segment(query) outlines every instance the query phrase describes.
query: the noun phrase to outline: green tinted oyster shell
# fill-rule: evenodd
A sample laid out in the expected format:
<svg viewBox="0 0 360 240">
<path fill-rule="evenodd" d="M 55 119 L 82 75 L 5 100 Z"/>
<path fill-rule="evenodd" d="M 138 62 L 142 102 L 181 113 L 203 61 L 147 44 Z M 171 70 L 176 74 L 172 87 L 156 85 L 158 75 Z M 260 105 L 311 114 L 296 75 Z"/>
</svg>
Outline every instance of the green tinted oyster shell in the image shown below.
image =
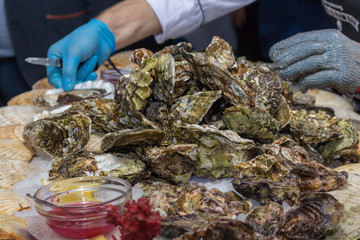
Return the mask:
<svg viewBox="0 0 360 240">
<path fill-rule="evenodd" d="M 85 100 L 73 103 L 72 106 L 65 112 L 71 114 L 80 112 L 86 116 L 88 116 L 92 121 L 91 126 L 93 130 L 100 132 L 111 132 L 115 131 L 120 130 L 120 127 L 116 120 L 118 115 L 117 110 L 117 106 L 114 100 L 108 99 L 93 99 L 89 100 Z"/>
<path fill-rule="evenodd" d="M 91 119 L 81 114 L 65 114 L 50 118 L 44 118 L 28 124 L 24 127 L 23 136 L 26 143 L 35 148 L 40 149 L 54 157 L 64 157 L 73 155 L 83 151 L 90 137 Z"/>
<path fill-rule="evenodd" d="M 194 74 L 191 72 L 190 67 L 190 63 L 185 60 L 181 60 L 183 61 L 175 61 L 175 78 L 174 76 L 175 81 L 174 92 L 174 96 L 172 97 L 176 98 L 182 95 L 188 91 L 196 82 L 194 79 Z"/>
<path fill-rule="evenodd" d="M 140 152 L 139 154 L 144 161 L 146 161 L 152 171 L 160 177 L 175 183 L 187 183 L 194 170 L 197 159 L 197 153 L 196 149 L 197 145 L 191 144 L 177 144 L 175 145 L 171 145 L 167 147 L 159 147 L 147 148 Z"/>
<path fill-rule="evenodd" d="M 236 132 L 242 136 L 261 141 L 271 141 L 276 137 L 280 130 L 282 126 L 281 122 L 272 117 L 269 113 L 265 112 L 259 113 L 248 109 L 242 106 L 238 106 L 225 109 L 223 116 L 223 120 L 226 128 L 230 129 Z"/>
<path fill-rule="evenodd" d="M 280 232 L 283 224 L 285 215 L 282 206 L 277 203 L 269 201 L 266 205 L 258 207 L 253 210 L 246 216 L 245 223 L 246 223 L 253 227 L 255 231 L 263 235 L 268 236 L 276 236 L 278 232 Z"/>
<path fill-rule="evenodd" d="M 338 138 L 342 137 L 343 134 L 339 125 L 337 118 L 332 116 L 321 110 L 317 111 L 308 111 L 304 109 L 298 110 L 292 110 L 293 116 L 290 121 L 290 133 L 296 138 L 306 143 L 315 143 L 315 144 L 338 139 Z"/>
<path fill-rule="evenodd" d="M 191 95 L 186 95 L 177 99 L 177 100 L 170 110 L 171 112 L 170 117 L 173 124 L 178 125 L 193 124 L 197 124 L 201 122 L 204 116 L 209 110 L 215 101 L 221 97 L 221 91 L 207 91 L 205 92 L 197 92 Z"/>
<path fill-rule="evenodd" d="M 146 169 L 146 165 L 134 154 L 115 154 L 117 155 L 109 154 L 95 155 L 89 154 L 91 155 L 77 156 L 71 156 L 64 158 L 52 163 L 52 168 L 49 173 L 49 180 L 58 180 L 77 177 L 88 176 L 108 176 L 126 179 L 133 183 L 141 179 L 150 177 L 150 172 Z"/>
<path fill-rule="evenodd" d="M 129 149 L 134 148 L 138 146 L 156 145 L 160 143 L 164 139 L 166 135 L 164 131 L 152 129 L 126 129 L 119 131 L 105 134 L 101 141 L 101 145 L 100 149 L 104 152 L 114 148 L 118 150 L 123 149 Z"/>
<path fill-rule="evenodd" d="M 168 53 L 164 54 L 161 54 L 158 58 L 158 60 L 156 68 L 156 80 L 154 84 L 153 91 L 153 95 L 155 99 L 162 101 L 168 104 L 169 105 L 171 105 L 173 101 L 175 84 L 175 64 L 174 59 L 172 55 Z"/>
<path fill-rule="evenodd" d="M 234 132 L 229 130 L 219 130 L 211 126 L 188 125 L 186 126 L 179 126 L 174 131 L 174 135 L 177 141 L 180 142 L 197 144 L 198 146 L 197 150 L 199 158 L 194 174 L 200 176 L 216 178 L 233 177 L 234 166 L 241 162 L 245 162 L 252 156 L 252 152 L 255 148 L 255 144 L 252 140 L 244 139 Z"/>
<path fill-rule="evenodd" d="M 333 160 L 339 160 L 343 162 L 360 162 L 360 156 L 357 151 L 359 142 L 359 136 L 357 131 L 351 122 L 347 120 L 343 120 L 339 122 L 339 126 L 342 130 L 343 134 L 343 137 L 320 145 L 318 149 L 323 158 L 329 163 Z"/>
</svg>

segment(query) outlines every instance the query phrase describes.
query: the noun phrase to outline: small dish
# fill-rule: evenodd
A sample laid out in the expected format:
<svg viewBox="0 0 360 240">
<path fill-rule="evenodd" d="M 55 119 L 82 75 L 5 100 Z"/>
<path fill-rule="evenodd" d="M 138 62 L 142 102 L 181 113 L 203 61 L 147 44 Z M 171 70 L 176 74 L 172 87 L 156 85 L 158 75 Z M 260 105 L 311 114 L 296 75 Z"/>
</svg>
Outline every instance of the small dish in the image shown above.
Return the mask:
<svg viewBox="0 0 360 240">
<path fill-rule="evenodd" d="M 33 196 L 36 211 L 42 216 L 49 227 L 58 234 L 65 237 L 75 239 L 84 239 L 111 232 L 115 226 L 108 222 L 107 215 L 109 207 L 116 206 L 121 211 L 127 201 L 132 199 L 132 192 L 130 183 L 122 179 L 110 177 L 91 176 L 86 177 L 72 178 L 51 183 L 39 189 Z"/>
</svg>

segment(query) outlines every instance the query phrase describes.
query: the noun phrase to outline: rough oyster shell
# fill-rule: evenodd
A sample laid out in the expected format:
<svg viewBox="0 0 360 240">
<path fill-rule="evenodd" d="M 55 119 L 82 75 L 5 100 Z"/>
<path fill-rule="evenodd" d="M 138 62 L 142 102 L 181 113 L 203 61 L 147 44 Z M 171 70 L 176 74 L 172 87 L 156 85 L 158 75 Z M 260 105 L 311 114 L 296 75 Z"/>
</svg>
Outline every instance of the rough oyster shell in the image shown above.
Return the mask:
<svg viewBox="0 0 360 240">
<path fill-rule="evenodd" d="M 219 64 L 225 69 L 231 69 L 235 64 L 235 59 L 232 48 L 226 41 L 217 36 L 214 36 L 211 42 L 206 49 L 205 54 L 207 56 L 207 60 L 214 63 Z"/>
<path fill-rule="evenodd" d="M 158 144 L 164 139 L 166 135 L 164 131 L 152 129 L 126 129 L 119 131 L 105 134 L 102 140 L 100 149 L 104 152 L 112 148 L 116 148 L 117 150 L 121 149 L 132 148 L 137 146 L 141 146 L 154 145 Z"/>
<path fill-rule="evenodd" d="M 172 122 L 176 125 L 197 124 L 201 122 L 204 116 L 208 111 L 211 107 L 213 103 L 221 97 L 221 91 L 207 91 L 205 92 L 197 92 L 191 95 L 186 95 L 177 99 L 176 103 L 171 107 L 171 113 L 170 118 Z"/>
<path fill-rule="evenodd" d="M 333 141 L 324 143 L 318 147 L 318 150 L 324 159 L 329 163 L 333 160 L 339 160 L 346 163 L 349 162 L 360 162 L 360 156 L 357 152 L 359 141 L 359 135 L 357 131 L 351 122 L 346 120 L 339 121 L 339 126 L 342 130 L 343 134 L 343 137 Z"/>
<path fill-rule="evenodd" d="M 179 126 L 174 131 L 174 135 L 178 142 L 184 142 L 196 144 L 198 145 L 197 151 L 199 157 L 194 174 L 200 176 L 216 178 L 233 177 L 234 166 L 241 162 L 245 162 L 252 156 L 252 152 L 255 148 L 255 143 L 251 140 L 242 138 L 235 132 L 228 130 L 219 130 L 211 126 L 188 125 L 186 126 Z"/>
<path fill-rule="evenodd" d="M 143 60 L 144 60 L 153 56 L 153 52 L 147 49 L 143 48 L 139 48 L 134 50 L 130 58 L 131 62 L 135 63 L 136 64 L 140 67 L 142 64 Z"/>
<path fill-rule="evenodd" d="M 26 143 L 35 148 L 38 148 L 55 157 L 63 157 L 70 156 L 82 151 L 86 145 L 90 137 L 91 119 L 81 114 L 75 114 L 71 115 L 65 114 L 57 117 L 41 119 L 40 120 L 27 124 L 24 129 L 23 137 Z"/>
<path fill-rule="evenodd" d="M 343 134 L 339 126 L 339 123 L 336 117 L 331 116 L 325 112 L 320 110 L 316 112 L 314 111 L 308 111 L 304 109 L 298 110 L 292 110 L 293 116 L 290 121 L 290 133 L 296 138 L 306 143 L 319 143 L 334 140 L 340 138 Z"/>
<path fill-rule="evenodd" d="M 194 74 L 191 72 L 190 67 L 190 63 L 185 60 L 181 60 L 183 61 L 175 61 L 175 75 L 174 80 L 175 78 L 174 96 L 172 97 L 176 98 L 182 95 L 188 91 L 197 82 L 195 81 L 194 80 Z"/>
<path fill-rule="evenodd" d="M 285 215 L 282 206 L 274 202 L 269 201 L 266 205 L 258 207 L 253 210 L 246 216 L 245 223 L 253 227 L 255 231 L 263 235 L 268 236 L 276 236 L 278 232 L 280 232 L 283 224 Z"/>
<path fill-rule="evenodd" d="M 171 105 L 173 101 L 175 84 L 175 64 L 174 59 L 172 55 L 168 53 L 164 54 L 161 54 L 158 58 L 158 62 L 156 68 L 156 80 L 152 89 L 154 98 L 164 102 L 168 104 L 169 105 Z"/>
<path fill-rule="evenodd" d="M 332 195 L 325 193 L 308 192 L 310 193 L 304 193 L 298 198 L 295 206 L 286 213 L 284 227 L 283 229 L 284 237 L 288 239 L 317 239 L 325 235 L 327 231 L 333 230 L 341 220 L 344 214 L 344 206 L 336 200 Z"/>
<path fill-rule="evenodd" d="M 167 147 L 157 147 L 149 148 L 145 149 L 139 154 L 144 161 L 146 161 L 152 171 L 156 174 L 165 179 L 175 183 L 186 183 L 191 176 L 195 167 L 195 163 L 197 160 L 197 153 L 196 149 L 197 145 L 191 144 L 180 144 L 176 145 L 171 145 Z"/>
</svg>

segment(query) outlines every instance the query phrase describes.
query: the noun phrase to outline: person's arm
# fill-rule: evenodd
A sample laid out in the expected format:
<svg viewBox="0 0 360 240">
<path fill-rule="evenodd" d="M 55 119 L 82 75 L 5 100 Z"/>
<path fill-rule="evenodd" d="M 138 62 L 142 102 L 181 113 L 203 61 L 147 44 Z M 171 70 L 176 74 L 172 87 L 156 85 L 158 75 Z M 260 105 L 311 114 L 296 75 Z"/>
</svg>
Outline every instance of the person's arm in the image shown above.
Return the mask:
<svg viewBox="0 0 360 240">
<path fill-rule="evenodd" d="M 161 33 L 162 29 L 159 21 L 155 13 L 148 3 L 144 0 L 126 0 L 117 4 L 100 14 L 96 19 L 100 20 L 106 24 L 111 32 L 115 35 L 116 49 L 120 49 L 138 41 L 147 37 L 154 34 Z"/>
</svg>

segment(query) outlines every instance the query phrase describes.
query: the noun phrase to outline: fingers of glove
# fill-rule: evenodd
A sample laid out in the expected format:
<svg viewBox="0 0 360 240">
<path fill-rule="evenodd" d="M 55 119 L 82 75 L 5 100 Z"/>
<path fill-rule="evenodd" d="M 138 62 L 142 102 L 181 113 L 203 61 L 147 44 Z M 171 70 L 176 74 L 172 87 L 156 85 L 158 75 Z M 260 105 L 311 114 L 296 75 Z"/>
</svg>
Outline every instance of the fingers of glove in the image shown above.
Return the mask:
<svg viewBox="0 0 360 240">
<path fill-rule="evenodd" d="M 75 53 L 71 53 L 71 51 L 68 55 L 63 58 L 62 78 L 62 86 L 65 91 L 69 91 L 73 90 L 74 87 L 76 82 L 77 71 L 80 61 L 80 57 Z"/>
<path fill-rule="evenodd" d="M 278 52 L 280 54 L 275 54 L 271 56 L 272 60 L 277 63 L 281 66 L 287 66 L 294 63 L 314 55 L 319 55 L 325 52 L 325 47 L 323 43 L 317 42 L 304 42 L 293 46 L 290 48 L 281 52 L 282 53 Z"/>
<path fill-rule="evenodd" d="M 323 70 L 325 71 L 320 71 L 303 78 L 299 80 L 300 89 L 302 92 L 306 92 L 309 88 L 317 88 L 322 89 L 332 87 L 338 89 L 341 93 L 342 91 L 340 90 L 341 86 L 340 85 L 336 86 L 336 71 L 332 70 Z"/>
<path fill-rule="evenodd" d="M 98 62 L 98 57 L 95 55 L 88 60 L 84 63 L 82 64 L 78 71 L 77 76 L 76 82 L 78 83 L 86 81 L 87 77 L 93 72 Z"/>
<path fill-rule="evenodd" d="M 85 81 L 93 81 L 97 79 L 97 73 L 93 72 L 91 73 L 86 77 Z"/>
<path fill-rule="evenodd" d="M 49 83 L 57 88 L 61 88 L 62 87 L 61 80 L 62 82 L 62 78 L 61 73 L 62 69 L 58 67 L 49 66 L 48 68 L 47 66 L 47 76 Z M 59 59 L 60 58 L 58 54 L 57 54 L 50 48 L 47 55 L 48 58 L 55 58 Z"/>
<path fill-rule="evenodd" d="M 300 33 L 297 34 L 291 37 L 281 41 L 273 45 L 270 50 L 269 55 L 271 59 L 273 55 L 278 55 L 285 51 L 289 48 L 296 45 L 301 43 L 320 42 L 324 42 L 324 45 L 329 42 L 330 42 L 332 38 L 338 34 L 338 31 L 334 29 L 327 29 L 323 30 L 317 30 L 308 32 Z"/>
<path fill-rule="evenodd" d="M 283 79 L 289 81 L 303 77 L 319 71 L 331 69 L 332 67 L 333 66 L 329 66 L 325 59 L 323 55 L 314 55 L 316 56 L 311 56 L 298 62 L 296 62 L 283 69 L 279 70 L 278 72 Z"/>
</svg>

